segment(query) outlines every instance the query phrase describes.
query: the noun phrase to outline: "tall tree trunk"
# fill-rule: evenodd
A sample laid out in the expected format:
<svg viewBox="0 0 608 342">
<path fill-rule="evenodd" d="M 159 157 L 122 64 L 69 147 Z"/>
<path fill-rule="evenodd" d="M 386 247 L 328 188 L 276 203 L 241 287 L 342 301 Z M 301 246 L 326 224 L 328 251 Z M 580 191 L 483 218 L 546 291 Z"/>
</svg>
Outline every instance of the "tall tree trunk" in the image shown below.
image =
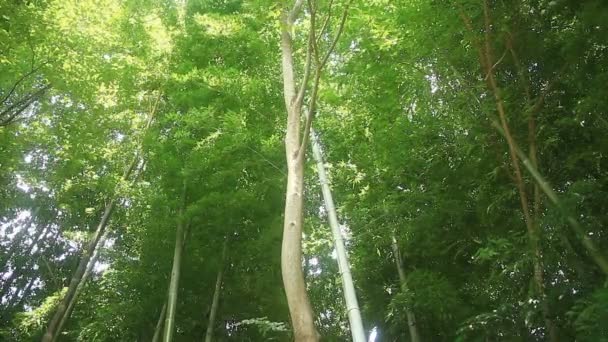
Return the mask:
<svg viewBox="0 0 608 342">
<path fill-rule="evenodd" d="M 408 290 L 407 279 L 403 268 L 402 259 L 395 235 L 392 239 L 392 244 L 393 254 L 395 261 L 402 290 Z M 413 311 L 408 307 L 405 308 L 411 342 L 419 342 L 421 341 L 417 326 L 415 315 Z"/>
<path fill-rule="evenodd" d="M 333 236 L 334 244 L 337 254 L 337 259 L 342 282 L 343 291 L 345 299 L 347 313 L 349 320 L 353 342 L 366 342 L 366 339 L 355 289 L 351 273 L 347 255 L 338 221 L 333 199 L 328 179 L 326 175 L 322 152 L 319 145 L 318 138 L 313 130 L 311 132 L 311 138 L 313 154 L 316 163 L 326 211 Z"/>
<path fill-rule="evenodd" d="M 95 232 L 93 237 L 89 243 L 72 277 L 67 291 L 64 297 L 56 309 L 55 313 L 50 321 L 46 331 L 42 338 L 42 342 L 51 342 L 56 339 L 59 325 L 67 311 L 71 301 L 76 299 L 77 289 L 86 271 L 89 261 L 98 245 L 100 239 L 105 230 L 115 206 L 115 201 L 111 200 L 107 205 L 101 220 Z"/>
<path fill-rule="evenodd" d="M 217 276 L 215 286 L 212 302 L 206 333 L 205 338 L 205 342 L 211 342 L 213 337 L 213 331 L 218 309 L 219 305 L 219 301 L 221 290 L 226 257 L 227 251 L 227 238 L 224 242 L 222 252 L 222 257 Z"/>
<path fill-rule="evenodd" d="M 316 36 L 315 28 L 316 6 L 314 0 L 308 1 L 310 16 L 310 23 L 304 73 L 298 89 L 296 90 L 293 56 L 293 44 L 291 33 L 295 22 L 303 7 L 304 0 L 295 0 L 292 10 L 283 12 L 281 23 L 281 43 L 283 88 L 285 104 L 287 111 L 287 126 L 285 138 L 287 173 L 287 179 L 282 248 L 281 261 L 282 278 L 287 298 L 294 335 L 296 341 L 319 341 L 319 335 L 314 325 L 314 314 L 307 294 L 302 267 L 302 248 L 301 244 L 303 221 L 304 162 L 311 125 L 314 115 L 321 71 L 328 60 L 342 32 L 347 15 L 350 2 L 345 6 L 339 27 L 328 49 L 323 56 L 320 56 Z M 314 76 L 310 94 L 308 98 L 307 114 L 303 133 L 300 132 L 300 122 L 302 110 L 302 103 L 307 92 L 308 82 L 311 74 L 313 55 L 315 61 Z"/>
<path fill-rule="evenodd" d="M 187 186 L 185 180 L 184 183 L 181 198 L 182 202 L 179 209 L 176 233 L 176 240 L 175 244 L 172 269 L 167 302 L 167 311 L 165 319 L 164 329 L 163 342 L 171 342 L 173 338 L 177 303 L 182 254 L 184 239 L 184 214 L 186 202 L 186 192 Z"/>
<path fill-rule="evenodd" d="M 88 263 L 99 243 L 113 212 L 115 205 L 115 199 L 111 199 L 105 209 L 99 224 L 92 238 L 83 254 L 77 267 L 73 274 L 69 284 L 68 290 L 56 310 L 48 325 L 45 333 L 42 338 L 42 342 L 51 342 L 56 338 L 55 335 L 59 333 L 57 329 L 66 312 L 71 301 L 76 300 L 76 296 L 77 288 L 81 281 L 86 271 Z M 122 179 L 127 180 L 139 162 L 139 158 L 136 156 L 123 175 Z"/>
<path fill-rule="evenodd" d="M 314 325 L 314 314 L 307 294 L 302 267 L 302 248 L 301 244 L 303 220 L 302 211 L 303 205 L 304 153 L 300 153 L 300 123 L 301 99 L 296 98 L 296 88 L 294 74 L 292 38 L 290 33 L 296 16 L 301 8 L 303 1 L 297 0 L 294 9 L 289 13 L 284 14 L 283 19 L 281 37 L 282 67 L 285 103 L 287 110 L 287 130 L 285 140 L 287 167 L 287 180 L 281 260 L 282 277 L 287 298 L 295 340 L 299 342 L 312 341 L 318 341 L 319 335 Z"/>
<path fill-rule="evenodd" d="M 555 342 L 560 341 L 556 325 L 553 321 L 546 295 L 544 280 L 544 269 L 540 244 L 541 234 L 540 228 L 534 221 L 531 214 L 529 199 L 520 166 L 516 150 L 516 144 L 507 121 L 506 111 L 502 93 L 494 74 L 494 70 L 501 60 L 495 62 L 491 41 L 491 33 L 492 27 L 489 4 L 487 0 L 483 0 L 484 38 L 482 44 L 476 44 L 480 61 L 481 69 L 483 71 L 488 88 L 494 97 L 495 104 L 501 128 L 507 142 L 510 158 L 523 216 L 527 231 L 529 245 L 532 256 L 533 272 L 533 278 L 537 293 L 540 298 L 543 317 L 550 341 Z M 470 19 L 466 17 L 461 8 L 461 16 L 468 30 L 474 35 L 474 31 Z"/>
<path fill-rule="evenodd" d="M 152 342 L 158 342 L 160 339 L 162 329 L 167 307 L 167 302 L 165 301 L 163 305 L 156 325 L 154 334 L 152 340 Z"/>
<path fill-rule="evenodd" d="M 70 317 L 76 303 L 77 299 L 84 288 L 85 285 L 90 276 L 99 256 L 99 255 L 107 237 L 107 230 L 98 243 L 99 247 L 95 249 L 94 253 L 90 259 L 84 274 L 77 287 L 74 295 L 68 304 L 66 311 L 56 328 L 56 333 L 52 341 L 55 342 L 61 333 L 64 326 L 67 321 Z"/>
</svg>

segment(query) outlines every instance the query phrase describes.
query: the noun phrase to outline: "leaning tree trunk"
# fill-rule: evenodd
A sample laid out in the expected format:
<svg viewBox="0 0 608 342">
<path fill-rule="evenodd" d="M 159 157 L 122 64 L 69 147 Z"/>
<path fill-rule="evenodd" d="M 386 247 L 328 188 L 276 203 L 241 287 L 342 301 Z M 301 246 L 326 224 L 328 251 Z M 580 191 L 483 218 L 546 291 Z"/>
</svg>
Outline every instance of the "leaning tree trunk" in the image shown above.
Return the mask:
<svg viewBox="0 0 608 342">
<path fill-rule="evenodd" d="M 167 307 L 167 303 L 165 302 L 162 307 L 155 329 L 154 336 L 153 334 L 152 342 L 158 342 L 160 339 L 163 323 L 165 316 Z"/>
<path fill-rule="evenodd" d="M 99 241 L 105 232 L 108 223 L 115 207 L 116 199 L 111 198 L 106 206 L 100 222 L 92 238 L 82 256 L 76 269 L 73 274 L 69 284 L 67 292 L 57 307 L 55 312 L 48 325 L 45 333 L 42 338 L 41 342 L 49 342 L 53 341 L 58 333 L 58 327 L 66 314 L 69 306 L 75 304 L 69 304 L 77 299 L 77 288 L 86 272 L 87 266 L 94 252 L 99 245 Z M 137 152 L 131 163 L 122 176 L 123 181 L 128 180 L 133 172 L 141 161 Z M 160 91 L 156 100 L 152 106 L 148 120 L 144 129 L 146 132 L 152 123 L 156 113 L 161 96 Z M 134 178 L 140 177 L 141 173 Z"/>
<path fill-rule="evenodd" d="M 314 158 L 317 164 L 317 168 L 326 210 L 333 235 L 334 244 L 337 254 L 337 259 L 340 273 L 342 280 L 342 284 L 346 305 L 347 315 L 349 320 L 353 342 L 366 342 L 365 334 L 363 326 L 359 307 L 345 247 L 338 221 L 333 199 L 328 179 L 326 175 L 322 153 L 315 132 L 311 130 L 312 148 Z"/>
<path fill-rule="evenodd" d="M 186 183 L 185 181 L 181 197 L 182 202 L 179 209 L 178 218 L 178 222 L 176 232 L 176 240 L 175 244 L 172 269 L 167 301 L 167 311 L 165 319 L 164 329 L 163 342 L 172 342 L 174 331 L 179 283 L 184 236 L 184 214 L 186 202 Z"/>
<path fill-rule="evenodd" d="M 404 291 L 408 289 L 406 276 L 403 267 L 402 260 L 399 248 L 396 239 L 393 235 L 392 244 L 393 254 L 397 268 L 401 287 Z M 418 332 L 416 320 L 414 313 L 409 306 L 405 307 L 411 342 L 420 342 L 421 340 Z"/>
<path fill-rule="evenodd" d="M 77 268 L 73 274 L 67 291 L 64 297 L 56 309 L 55 313 L 50 321 L 46 331 L 42 338 L 42 342 L 50 342 L 55 340 L 58 330 L 59 325 L 67 311 L 71 301 L 76 300 L 77 288 L 85 274 L 88 263 L 97 247 L 102 235 L 104 232 L 115 206 L 115 201 L 111 200 L 107 205 L 101 220 L 79 263 Z"/>
<path fill-rule="evenodd" d="M 57 327 L 55 335 L 52 341 L 55 342 L 61 333 L 63 328 L 73 311 L 76 301 L 83 289 L 92 272 L 93 268 L 96 263 L 107 236 L 107 230 L 102 237 L 99 242 L 99 246 L 95 251 L 89 262 L 85 272 L 81 280 L 76 289 L 76 291 L 72 299 L 68 304 L 66 312 L 63 316 Z"/>
<path fill-rule="evenodd" d="M 527 231 L 529 245 L 532 256 L 533 272 L 533 279 L 536 291 L 540 298 L 543 317 L 550 341 L 555 342 L 559 341 L 558 329 L 553 320 L 548 303 L 545 289 L 544 270 L 541 247 L 541 231 L 539 226 L 532 216 L 533 212 L 530 208 L 529 199 L 520 166 L 516 150 L 516 143 L 507 121 L 506 108 L 502 95 L 502 91 L 495 77 L 495 68 L 501 61 L 495 62 L 493 50 L 491 43 L 491 32 L 494 26 L 491 21 L 489 4 L 487 0 L 483 0 L 484 40 L 472 42 L 476 45 L 481 68 L 489 91 L 493 95 L 501 129 L 507 142 L 515 184 L 517 188 L 522 212 Z M 466 27 L 472 35 L 476 34 L 470 18 L 465 15 L 464 10 L 460 7 L 460 14 Z M 540 202 L 535 203 L 537 207 Z"/>
<path fill-rule="evenodd" d="M 227 251 L 227 240 L 225 240 L 222 251 L 222 257 L 217 276 L 215 286 L 209 318 L 205 338 L 205 342 L 211 342 L 213 335 L 213 330 L 218 310 L 219 305 L 219 301 L 223 279 L 224 267 Z"/>
<path fill-rule="evenodd" d="M 110 219 L 115 206 L 115 201 L 113 198 L 106 206 L 100 222 L 79 263 L 72 277 L 67 291 L 64 297 L 58 306 L 52 318 L 42 339 L 42 342 L 49 342 L 53 341 L 58 333 L 58 327 L 63 318 L 66 314 L 71 302 L 77 300 L 77 288 L 81 281 L 86 271 L 88 263 L 96 249 Z M 124 180 L 128 179 L 139 161 L 139 157 L 135 157 L 128 169 L 125 172 L 122 178 Z"/>
</svg>

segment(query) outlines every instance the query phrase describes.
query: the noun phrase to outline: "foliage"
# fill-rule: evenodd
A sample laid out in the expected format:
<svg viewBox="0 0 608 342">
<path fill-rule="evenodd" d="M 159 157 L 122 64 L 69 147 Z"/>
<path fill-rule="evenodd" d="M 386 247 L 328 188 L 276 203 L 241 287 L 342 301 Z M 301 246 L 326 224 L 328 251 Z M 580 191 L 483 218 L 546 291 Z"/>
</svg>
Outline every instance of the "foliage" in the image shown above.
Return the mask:
<svg viewBox="0 0 608 342">
<path fill-rule="evenodd" d="M 151 340 L 167 294 L 183 183 L 187 187 L 184 214 L 187 229 L 178 297 L 175 341 L 193 341 L 204 337 L 224 240 L 229 247 L 215 333 L 216 340 L 239 341 L 285 340 L 292 338 L 287 303 L 281 283 L 281 231 L 286 179 L 284 142 L 285 120 L 281 78 L 280 17 L 291 1 L 38 0 L 34 1 L 0 1 L 0 330 L 5 340 L 38 341 L 109 201 L 115 201 L 105 244 L 60 338 L 66 341 Z M 346 25 L 321 79 L 314 127 L 321 139 L 365 327 L 377 332 L 377 341 L 409 341 L 408 310 L 415 314 L 421 338 L 430 341 L 548 341 L 547 311 L 563 340 L 606 341 L 608 310 L 606 279 L 582 238 L 592 241 L 603 255 L 608 248 L 608 203 L 606 83 L 608 79 L 608 5 L 602 0 L 375 1 L 352 2 Z M 350 339 L 341 281 L 313 160 L 306 160 L 304 270 L 319 332 L 328 342 Z M 536 193 L 535 179 L 522 167 L 522 183 L 539 240 L 527 230 L 509 146 L 492 124 L 499 116 L 499 102 L 513 139 L 535 164 L 563 204 L 557 208 L 543 192 Z M 309 8 L 304 7 L 302 19 L 293 27 L 297 78 L 305 65 Z M 348 1 L 334 1 L 326 31 L 316 38 L 324 50 L 338 27 L 338 15 Z M 400 252 L 406 282 L 399 279 L 393 237 Z M 319 19 L 330 13 L 330 1 L 316 0 Z M 492 88 L 483 58 L 492 51 L 491 74 L 497 84 Z M 544 279 L 540 289 L 533 268 L 539 259 Z M 131 177 L 123 177 L 131 162 L 135 167 Z M 572 230 L 572 218 L 580 225 L 583 233 Z"/>
</svg>

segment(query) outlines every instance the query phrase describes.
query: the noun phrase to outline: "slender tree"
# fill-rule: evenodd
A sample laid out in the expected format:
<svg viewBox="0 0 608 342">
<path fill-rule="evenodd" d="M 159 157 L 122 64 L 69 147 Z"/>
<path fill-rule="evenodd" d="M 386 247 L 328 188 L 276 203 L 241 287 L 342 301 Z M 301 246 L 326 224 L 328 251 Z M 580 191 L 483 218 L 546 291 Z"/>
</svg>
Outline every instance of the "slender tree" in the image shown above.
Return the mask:
<svg viewBox="0 0 608 342">
<path fill-rule="evenodd" d="M 394 235 L 392 238 L 392 246 L 393 254 L 398 273 L 399 278 L 402 290 L 406 291 L 408 290 L 407 279 L 405 272 L 401 255 L 397 241 Z M 406 306 L 405 309 L 410 336 L 411 342 L 421 342 L 420 336 L 418 330 L 416 318 L 414 313 L 410 306 Z"/>
<path fill-rule="evenodd" d="M 314 324 L 314 314 L 307 294 L 302 267 L 302 241 L 304 186 L 304 169 L 305 155 L 311 126 L 314 115 L 321 71 L 329 58 L 342 31 L 347 14 L 348 5 L 345 9 L 340 22 L 340 26 L 327 52 L 321 57 L 316 37 L 316 2 L 312 1 L 308 2 L 310 21 L 306 51 L 305 69 L 299 87 L 296 87 L 295 69 L 293 55 L 293 42 L 292 33 L 296 19 L 300 16 L 304 4 L 304 0 L 296 0 L 291 10 L 284 11 L 281 22 L 281 41 L 283 92 L 285 104 L 287 111 L 287 129 L 285 139 L 285 145 L 287 165 L 287 181 L 281 259 L 282 276 L 296 341 L 318 341 L 319 335 Z M 310 93 L 304 129 L 302 133 L 300 123 L 304 99 L 307 92 L 308 82 L 313 68 L 312 64 L 313 54 L 315 61 L 314 74 L 312 88 Z"/>
<path fill-rule="evenodd" d="M 222 249 L 222 255 L 215 284 L 214 291 L 210 313 L 206 332 L 205 337 L 205 342 L 211 342 L 213 339 L 213 331 L 218 310 L 219 306 L 219 302 L 222 286 L 224 270 L 226 261 L 227 249 L 227 240 L 225 240 Z"/>
<path fill-rule="evenodd" d="M 155 327 L 154 334 L 152 340 L 152 342 L 158 342 L 160 339 L 162 333 L 162 329 L 167 307 L 167 302 L 165 301 L 161 309 L 157 323 Z"/>
<path fill-rule="evenodd" d="M 116 205 L 116 198 L 111 198 L 107 203 L 100 221 L 80 260 L 78 265 L 72 276 L 66 293 L 52 317 L 42 338 L 42 342 L 50 342 L 56 339 L 61 322 L 66 320 L 65 316 L 68 312 L 68 307 L 73 307 L 78 295 L 78 287 L 82 280 L 86 272 L 88 264 L 95 252 L 110 220 Z M 138 167 L 143 168 L 144 165 L 137 150 L 135 156 L 121 177 L 121 181 L 127 181 Z M 144 133 L 150 127 L 157 111 L 161 95 L 160 91 L 157 98 L 151 105 L 149 116 L 144 129 Z M 138 178 L 141 173 L 137 172 L 134 182 Z"/>
<path fill-rule="evenodd" d="M 347 254 L 338 220 L 336 211 L 328 179 L 325 170 L 323 156 L 315 130 L 311 130 L 312 148 L 314 158 L 317 164 L 317 169 L 326 211 L 332 232 L 339 270 L 342 281 L 343 293 L 346 305 L 346 312 L 349 320 L 351 333 L 354 342 L 366 342 L 365 334 L 360 311 L 358 303 Z"/>
<path fill-rule="evenodd" d="M 104 244 L 107 237 L 107 230 L 102 237 L 99 242 L 99 247 L 95 249 L 94 253 L 90 259 L 88 265 L 82 278 L 76 289 L 76 291 L 74 294 L 74 300 L 70 301 L 67 308 L 65 313 L 62 318 L 57 327 L 57 331 L 53 338 L 53 342 L 57 341 L 59 335 L 60 335 L 65 324 L 70 317 L 74 308 L 77 299 L 84 288 L 91 274 L 99 256 L 102 248 Z"/>
<path fill-rule="evenodd" d="M 45 334 L 43 335 L 42 342 L 50 342 L 54 340 L 59 332 L 58 330 L 60 322 L 63 320 L 72 301 L 76 300 L 77 289 L 86 271 L 89 261 L 98 245 L 102 235 L 109 221 L 115 205 L 115 200 L 109 200 L 111 201 L 107 204 L 100 222 L 79 263 L 78 266 L 73 275 L 69 285 L 68 290 L 63 299 L 58 306 L 47 327 Z M 128 175 L 132 171 L 129 171 L 124 174 Z"/>
<path fill-rule="evenodd" d="M 177 221 L 176 238 L 170 282 L 167 299 L 167 310 L 165 320 L 163 336 L 163 342 L 170 342 L 173 340 L 177 303 L 179 284 L 179 280 L 181 269 L 182 252 L 184 242 L 185 222 L 184 211 L 185 213 L 187 185 L 185 180 L 184 183 L 181 195 L 181 203 L 178 212 Z"/>
<path fill-rule="evenodd" d="M 515 141 L 507 120 L 506 108 L 502 92 L 495 75 L 495 66 L 501 62 L 495 60 L 492 44 L 492 25 L 490 8 L 487 0 L 483 0 L 483 10 L 484 34 L 482 42 L 476 42 L 481 69 L 484 73 L 487 86 L 493 95 L 500 124 L 507 142 L 515 184 L 517 188 L 524 220 L 527 230 L 529 244 L 532 255 L 533 273 L 534 284 L 539 297 L 546 327 L 549 333 L 550 340 L 554 342 L 559 341 L 559 334 L 549 306 L 545 288 L 545 271 L 542 258 L 541 243 L 541 231 L 537 221 L 533 218 L 534 214 L 530 207 L 529 197 L 516 151 Z M 466 27 L 473 34 L 473 29 L 471 19 L 467 17 L 461 8 L 461 16 Z M 533 206 L 540 206 L 538 199 Z M 536 163 L 535 153 L 533 150 L 533 157 Z M 535 142 L 531 142 L 533 148 Z"/>
</svg>

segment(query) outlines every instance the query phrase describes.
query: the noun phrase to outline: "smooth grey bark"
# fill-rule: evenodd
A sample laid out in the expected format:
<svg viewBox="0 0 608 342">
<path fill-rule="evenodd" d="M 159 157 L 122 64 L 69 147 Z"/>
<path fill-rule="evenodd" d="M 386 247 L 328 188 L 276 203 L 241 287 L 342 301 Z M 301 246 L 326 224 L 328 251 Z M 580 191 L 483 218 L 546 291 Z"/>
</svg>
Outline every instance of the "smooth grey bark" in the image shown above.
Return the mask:
<svg viewBox="0 0 608 342">
<path fill-rule="evenodd" d="M 316 109 L 316 102 L 321 72 L 334 49 L 344 27 L 350 3 L 350 0 L 345 7 L 337 30 L 325 54 L 321 55 L 317 44 L 315 20 L 316 14 L 314 1 L 308 1 L 310 20 L 304 72 L 296 91 L 296 86 L 293 57 L 293 43 L 291 33 L 297 18 L 302 11 L 304 0 L 294 0 L 292 9 L 283 13 L 281 20 L 281 59 L 284 99 L 287 112 L 287 125 L 285 137 L 287 172 L 287 179 L 281 259 L 281 271 L 295 340 L 299 342 L 318 341 L 320 337 L 314 323 L 314 315 L 307 292 L 302 267 L 302 241 L 304 185 L 304 164 L 311 125 Z M 300 125 L 303 103 L 307 91 L 313 63 L 314 54 L 314 75 L 308 102 L 303 133 L 300 130 Z M 329 12 L 327 19 L 332 16 Z"/>
<path fill-rule="evenodd" d="M 227 251 L 227 240 L 225 240 L 223 246 L 221 263 L 218 270 L 212 302 L 206 333 L 205 338 L 205 342 L 211 342 L 213 337 L 213 330 L 215 322 L 217 315 L 219 304 L 219 300 L 222 286 L 224 270 Z"/>
<path fill-rule="evenodd" d="M 338 221 L 334 203 L 325 169 L 322 152 L 319 145 L 318 138 L 313 130 L 311 130 L 311 138 L 313 155 L 317 165 L 317 169 L 325 206 L 333 236 L 334 244 L 337 254 L 337 260 L 342 281 L 342 286 L 346 304 L 347 315 L 349 319 L 351 334 L 354 342 L 366 342 L 366 339 L 354 285 L 351 273 L 347 255 Z"/>
<path fill-rule="evenodd" d="M 313 310 L 307 293 L 302 266 L 302 248 L 301 244 L 302 236 L 303 216 L 304 156 L 300 147 L 300 115 L 302 107 L 302 96 L 296 96 L 296 88 L 294 71 L 292 38 L 290 32 L 303 4 L 303 0 L 296 0 L 293 9 L 288 13 L 284 13 L 281 25 L 281 39 L 282 69 L 285 103 L 287 111 L 287 129 L 285 139 L 287 170 L 287 179 L 281 259 L 282 278 L 287 299 L 295 340 L 299 342 L 318 341 L 319 335 L 315 327 Z M 309 74 L 308 67 L 305 74 Z M 302 89 L 306 86 L 304 81 Z"/>
<path fill-rule="evenodd" d="M 179 209 L 176 233 L 176 238 L 171 276 L 167 300 L 167 310 L 164 327 L 163 337 L 162 342 L 172 342 L 174 331 L 176 310 L 180 275 L 182 254 L 184 239 L 184 215 L 186 200 L 186 192 L 187 186 L 185 180 L 181 197 L 182 202 Z"/>
<path fill-rule="evenodd" d="M 167 305 L 167 304 L 166 300 L 162 307 L 155 329 L 154 336 L 153 334 L 152 342 L 158 342 L 160 339 L 163 323 L 166 313 Z"/>
<path fill-rule="evenodd" d="M 55 335 L 58 334 L 58 327 L 72 301 L 77 300 L 77 288 L 86 271 L 88 263 L 99 244 L 101 238 L 104 233 L 115 207 L 116 199 L 111 199 L 106 206 L 100 222 L 79 263 L 70 281 L 67 292 L 62 300 L 59 304 L 47 327 L 46 331 L 42 338 L 41 342 L 51 342 L 56 338 Z M 129 178 L 139 161 L 138 155 L 136 156 L 123 175 L 122 179 L 125 180 Z"/>
<path fill-rule="evenodd" d="M 393 253 L 398 272 L 399 277 L 402 289 L 407 289 L 407 279 L 403 267 L 402 260 L 399 248 L 396 239 L 393 235 L 392 241 L 392 245 Z M 408 325 L 410 336 L 411 342 L 419 342 L 421 341 L 417 327 L 415 315 L 413 311 L 409 307 L 405 307 L 406 315 L 408 321 Z"/>
<path fill-rule="evenodd" d="M 84 288 L 85 285 L 90 276 L 99 256 L 99 255 L 107 237 L 107 230 L 98 243 L 99 247 L 95 249 L 94 253 L 90 259 L 84 274 L 80 282 L 77 287 L 73 299 L 69 303 L 66 311 L 59 323 L 56 329 L 56 333 L 52 341 L 55 342 L 61 333 L 64 326 L 67 321 L 71 315 L 78 297 Z"/>
</svg>

